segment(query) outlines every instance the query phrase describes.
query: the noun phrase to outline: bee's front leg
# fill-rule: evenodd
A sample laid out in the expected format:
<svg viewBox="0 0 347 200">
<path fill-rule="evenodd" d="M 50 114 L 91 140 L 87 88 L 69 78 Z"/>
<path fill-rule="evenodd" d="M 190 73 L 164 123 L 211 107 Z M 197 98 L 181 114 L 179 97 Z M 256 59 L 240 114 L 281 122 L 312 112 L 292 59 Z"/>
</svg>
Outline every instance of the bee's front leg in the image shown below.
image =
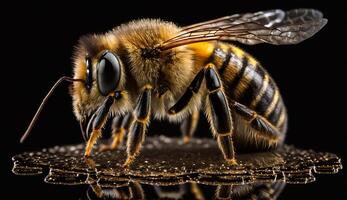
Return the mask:
<svg viewBox="0 0 347 200">
<path fill-rule="evenodd" d="M 127 158 L 123 166 L 127 167 L 134 161 L 135 157 L 139 152 L 141 148 L 143 142 L 145 138 L 145 134 L 150 117 L 151 100 L 152 88 L 150 85 L 146 85 L 142 90 L 142 92 L 138 98 L 136 106 L 133 113 L 134 121 L 130 127 L 127 142 Z"/>
<path fill-rule="evenodd" d="M 92 128 L 91 134 L 90 136 L 85 149 L 85 156 L 90 156 L 93 147 L 97 140 L 101 135 L 101 130 L 105 123 L 109 112 L 109 110 L 112 105 L 114 101 L 114 97 L 109 95 L 103 103 L 102 106 L 98 108 L 98 109 L 93 115 L 91 119 L 88 124 L 87 130 L 86 132 L 88 133 L 91 126 Z"/>
</svg>

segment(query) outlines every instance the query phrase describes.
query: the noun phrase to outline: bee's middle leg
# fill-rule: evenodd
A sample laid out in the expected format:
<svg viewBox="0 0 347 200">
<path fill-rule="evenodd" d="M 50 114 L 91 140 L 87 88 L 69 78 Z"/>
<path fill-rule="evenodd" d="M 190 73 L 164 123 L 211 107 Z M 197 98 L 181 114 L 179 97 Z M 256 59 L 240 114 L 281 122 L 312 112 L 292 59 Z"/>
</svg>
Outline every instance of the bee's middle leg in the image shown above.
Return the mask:
<svg viewBox="0 0 347 200">
<path fill-rule="evenodd" d="M 199 91 L 202 82 L 205 77 L 206 85 L 208 92 L 208 99 L 207 103 L 206 108 L 207 113 L 210 120 L 213 132 L 217 139 L 218 144 L 225 158 L 231 165 L 236 163 L 233 143 L 232 138 L 233 123 L 226 96 L 223 90 L 222 83 L 217 73 L 213 64 L 209 64 L 197 74 L 192 82 L 186 91 L 176 104 L 169 109 L 169 114 L 175 114 L 181 111 L 186 107 L 193 96 L 195 94 Z"/>
<path fill-rule="evenodd" d="M 119 127 L 114 126 L 112 127 L 113 131 L 111 132 L 113 132 L 115 136 L 113 141 L 111 144 L 111 149 L 116 149 L 123 141 L 125 135 L 129 129 L 134 119 L 132 113 L 128 113 L 123 117 L 122 122 Z"/>
<path fill-rule="evenodd" d="M 168 114 L 173 115 L 181 111 L 185 108 L 186 108 L 188 104 L 192 98 L 199 90 L 204 77 L 204 69 L 202 69 L 195 77 L 183 95 L 174 106 L 173 106 L 168 110 Z M 193 111 L 193 113 L 186 118 L 182 123 L 180 127 L 182 134 L 184 143 L 188 143 L 189 141 L 192 137 L 196 129 L 197 124 L 199 119 L 199 111 Z"/>
<path fill-rule="evenodd" d="M 125 135 L 129 129 L 131 124 L 133 121 L 133 117 L 132 113 L 128 113 L 124 116 L 115 116 L 112 121 L 112 134 L 111 143 L 100 147 L 100 151 L 113 150 L 117 149 L 122 143 Z"/>
</svg>

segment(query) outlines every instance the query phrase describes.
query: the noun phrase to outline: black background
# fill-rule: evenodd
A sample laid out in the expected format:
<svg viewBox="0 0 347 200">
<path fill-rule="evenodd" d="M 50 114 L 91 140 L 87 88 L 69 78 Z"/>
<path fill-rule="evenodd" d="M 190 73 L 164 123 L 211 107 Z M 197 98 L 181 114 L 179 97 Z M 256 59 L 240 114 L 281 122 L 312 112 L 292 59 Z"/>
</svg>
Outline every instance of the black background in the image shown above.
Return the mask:
<svg viewBox="0 0 347 200">
<path fill-rule="evenodd" d="M 321 3 L 314 1 L 305 3 L 292 1 L 285 3 L 274 1 L 217 1 L 194 3 L 194 7 L 182 2 L 166 1 L 157 4 L 141 3 L 131 1 L 119 3 L 95 2 L 82 2 L 76 5 L 59 5 L 54 3 L 42 4 L 25 4 L 17 2 L 16 5 L 2 6 L 1 21 L 2 46 L 1 69 L 1 98 L 2 102 L 1 141 L 1 181 L 9 184 L 0 190 L 16 198 L 23 197 L 42 199 L 54 198 L 77 199 L 86 187 L 55 186 L 43 183 L 43 176 L 31 177 L 14 176 L 11 172 L 11 156 L 24 151 L 29 151 L 61 144 L 76 143 L 82 142 L 78 125 L 71 111 L 71 100 L 66 86 L 59 88 L 46 107 L 33 131 L 31 137 L 21 146 L 18 141 L 43 97 L 55 81 L 62 75 L 71 75 L 71 58 L 73 47 L 80 36 L 89 33 L 97 33 L 104 32 L 124 22 L 141 18 L 160 18 L 174 22 L 180 25 L 186 25 L 235 13 L 250 12 L 275 8 L 287 9 L 303 7 L 320 9 L 329 20 L 327 26 L 312 38 L 298 45 L 286 46 L 257 45 L 243 47 L 249 52 L 254 55 L 273 76 L 280 88 L 289 113 L 289 128 L 287 142 L 301 148 L 332 152 L 346 159 L 345 101 L 342 95 L 345 90 L 345 76 L 343 71 L 347 64 L 345 52 L 346 43 L 343 29 L 346 24 L 345 7 L 333 1 L 325 1 Z M 306 194 L 309 198 L 323 199 L 329 197 L 346 197 L 345 184 L 347 184 L 344 170 L 336 175 L 318 175 L 318 181 L 308 185 L 291 185 L 286 187 L 280 199 L 294 199 Z M 152 130 L 153 134 L 163 131 L 173 136 L 175 132 L 158 123 Z M 208 133 L 198 132 L 199 136 L 209 136 Z M 206 127 L 203 120 L 200 127 Z"/>
</svg>

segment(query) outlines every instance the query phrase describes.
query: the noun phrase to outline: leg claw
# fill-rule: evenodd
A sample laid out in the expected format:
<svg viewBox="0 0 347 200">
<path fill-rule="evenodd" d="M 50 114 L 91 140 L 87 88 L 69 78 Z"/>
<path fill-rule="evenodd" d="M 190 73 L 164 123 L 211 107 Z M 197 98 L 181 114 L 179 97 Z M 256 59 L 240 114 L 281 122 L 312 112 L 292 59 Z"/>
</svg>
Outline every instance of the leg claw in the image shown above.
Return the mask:
<svg viewBox="0 0 347 200">
<path fill-rule="evenodd" d="M 227 159 L 228 164 L 233 165 L 238 165 L 237 161 L 234 157 L 234 159 Z"/>
<path fill-rule="evenodd" d="M 112 150 L 111 146 L 107 144 L 101 144 L 99 148 L 99 152 L 102 152 Z"/>
<path fill-rule="evenodd" d="M 132 163 L 134 160 L 134 156 L 128 156 L 124 164 L 123 165 L 124 168 L 128 168 Z"/>
<path fill-rule="evenodd" d="M 183 142 L 184 144 L 188 144 L 190 140 L 191 139 L 187 136 L 184 136 L 183 138 Z"/>
</svg>

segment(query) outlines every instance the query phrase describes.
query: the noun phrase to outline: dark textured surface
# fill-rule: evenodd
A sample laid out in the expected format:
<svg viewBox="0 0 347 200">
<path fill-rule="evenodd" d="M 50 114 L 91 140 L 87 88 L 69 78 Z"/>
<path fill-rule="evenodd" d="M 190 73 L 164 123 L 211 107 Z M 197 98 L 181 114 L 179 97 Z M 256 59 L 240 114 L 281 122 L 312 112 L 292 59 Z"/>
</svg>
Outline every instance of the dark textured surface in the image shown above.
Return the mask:
<svg viewBox="0 0 347 200">
<path fill-rule="evenodd" d="M 189 182 L 194 182 L 211 185 L 250 184 L 250 183 L 282 181 L 288 183 L 302 184 L 315 181 L 315 174 L 328 174 L 337 173 L 342 167 L 340 160 L 336 155 L 329 153 L 317 153 L 311 150 L 301 150 L 291 146 L 285 146 L 275 151 L 269 152 L 237 155 L 238 165 L 230 166 L 224 160 L 214 140 L 210 139 L 194 139 L 187 145 L 183 145 L 180 139 L 170 138 L 160 136 L 152 138 L 147 138 L 141 153 L 129 169 L 121 167 L 125 160 L 125 150 L 123 145 L 118 151 L 94 152 L 91 158 L 87 160 L 83 157 L 84 145 L 76 145 L 58 146 L 40 151 L 23 153 L 13 157 L 14 164 L 13 173 L 20 175 L 31 175 L 40 174 L 49 169 L 49 173 L 44 180 L 49 183 L 60 184 L 88 184 L 96 182 L 101 186 L 110 187 L 124 185 L 130 180 L 142 183 L 162 185 L 172 185 Z"/>
</svg>

